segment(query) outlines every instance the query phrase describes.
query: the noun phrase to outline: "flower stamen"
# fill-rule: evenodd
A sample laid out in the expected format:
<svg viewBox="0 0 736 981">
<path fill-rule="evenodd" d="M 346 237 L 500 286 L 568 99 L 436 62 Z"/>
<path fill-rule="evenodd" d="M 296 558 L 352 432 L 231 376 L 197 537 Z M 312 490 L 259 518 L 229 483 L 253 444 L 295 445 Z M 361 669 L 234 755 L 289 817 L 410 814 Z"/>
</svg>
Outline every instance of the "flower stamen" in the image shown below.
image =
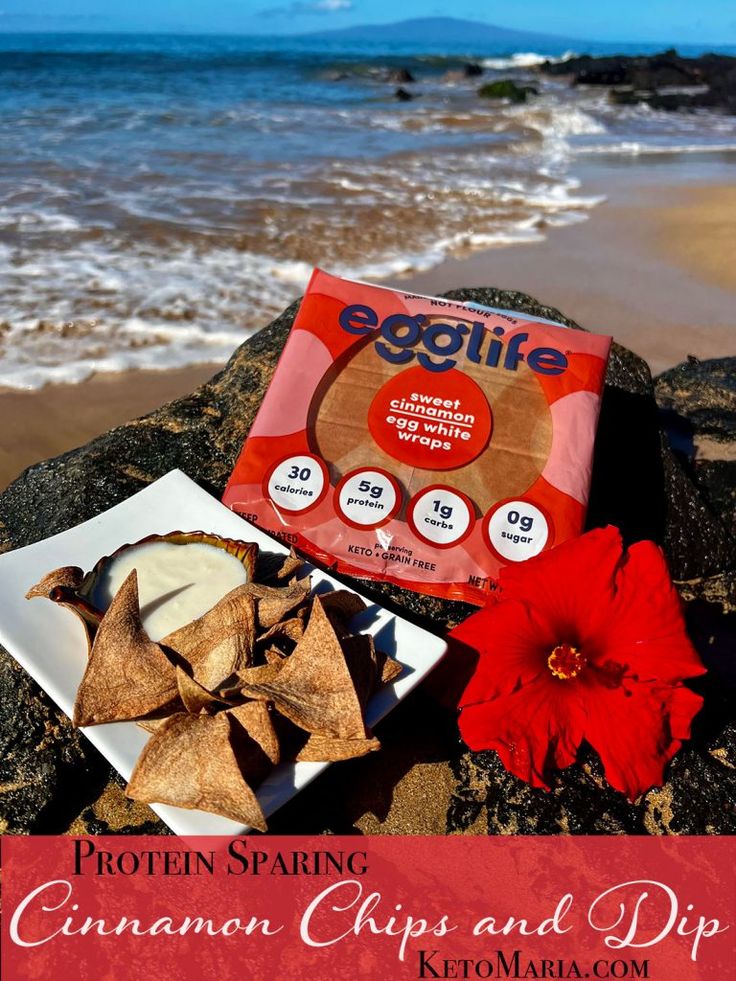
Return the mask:
<svg viewBox="0 0 736 981">
<path fill-rule="evenodd" d="M 547 664 L 552 674 L 556 677 L 563 680 L 571 680 L 579 675 L 587 663 L 586 657 L 572 645 L 563 643 L 553 649 L 547 660 Z"/>
</svg>

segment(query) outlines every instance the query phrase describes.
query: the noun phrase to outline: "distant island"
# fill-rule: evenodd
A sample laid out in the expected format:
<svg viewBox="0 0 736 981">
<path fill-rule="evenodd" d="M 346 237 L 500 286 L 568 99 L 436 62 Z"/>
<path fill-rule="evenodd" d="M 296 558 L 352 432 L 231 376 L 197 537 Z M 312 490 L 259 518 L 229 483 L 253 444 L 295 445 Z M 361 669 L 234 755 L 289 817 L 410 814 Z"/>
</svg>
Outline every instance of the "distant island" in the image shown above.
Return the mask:
<svg viewBox="0 0 736 981">
<path fill-rule="evenodd" d="M 446 17 L 427 17 L 410 19 L 390 24 L 371 24 L 300 34 L 301 38 L 365 43 L 406 42 L 431 45 L 442 43 L 450 45 L 467 45 L 468 49 L 488 48 L 495 52 L 533 50 L 543 53 L 557 53 L 566 48 L 585 49 L 591 45 L 583 40 L 547 34 L 509 29 L 478 21 Z"/>
</svg>

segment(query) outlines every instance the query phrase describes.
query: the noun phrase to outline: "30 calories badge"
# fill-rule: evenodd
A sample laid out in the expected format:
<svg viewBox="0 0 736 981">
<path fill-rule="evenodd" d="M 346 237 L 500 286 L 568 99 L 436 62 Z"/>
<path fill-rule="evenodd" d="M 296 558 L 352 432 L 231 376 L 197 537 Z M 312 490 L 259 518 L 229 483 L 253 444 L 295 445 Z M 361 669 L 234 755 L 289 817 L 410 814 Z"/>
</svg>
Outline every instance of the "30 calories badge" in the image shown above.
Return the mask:
<svg viewBox="0 0 736 981">
<path fill-rule="evenodd" d="M 396 375 L 383 385 L 374 398 L 368 413 L 368 424 L 371 435 L 380 448 L 396 460 L 418 468 L 430 470 L 449 470 L 463 467 L 478 457 L 488 445 L 493 426 L 491 409 L 483 391 L 471 377 L 457 369 L 435 373 L 414 366 Z"/>
</svg>

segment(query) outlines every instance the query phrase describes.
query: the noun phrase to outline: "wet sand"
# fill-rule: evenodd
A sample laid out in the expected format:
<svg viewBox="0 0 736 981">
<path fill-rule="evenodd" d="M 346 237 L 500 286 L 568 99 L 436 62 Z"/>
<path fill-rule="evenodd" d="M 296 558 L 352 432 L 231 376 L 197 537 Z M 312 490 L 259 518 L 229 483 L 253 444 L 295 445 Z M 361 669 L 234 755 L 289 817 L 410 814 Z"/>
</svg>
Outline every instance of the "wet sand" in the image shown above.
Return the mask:
<svg viewBox="0 0 736 981">
<path fill-rule="evenodd" d="M 588 222 L 549 230 L 543 242 L 496 249 L 447 262 L 429 272 L 386 284 L 431 294 L 463 286 L 495 286 L 523 291 L 559 309 L 585 327 L 610 334 L 646 359 L 655 374 L 683 360 L 689 353 L 704 359 L 736 353 L 736 185 L 661 181 L 652 168 L 647 179 L 635 185 L 630 180 L 614 181 L 599 167 L 584 184 L 585 193 L 606 193 L 607 201 L 591 212 Z M 218 365 L 202 365 L 180 370 L 99 376 L 75 386 L 49 386 L 37 392 L 0 391 L 0 490 L 30 464 L 79 446 L 98 434 L 193 390 L 217 371 Z"/>
<path fill-rule="evenodd" d="M 214 365 L 198 365 L 181 369 L 158 372 L 141 371 L 97 376 L 77 385 L 55 385 L 31 392 L 0 390 L 0 489 L 4 488 L 27 466 L 84 444 L 94 437 L 190 392 L 213 375 L 221 367 Z"/>
<path fill-rule="evenodd" d="M 733 292 L 736 287 L 736 186 L 719 186 L 690 188 L 684 201 L 674 202 L 661 217 L 656 235 L 658 249 L 680 267 L 706 283 Z"/>
<path fill-rule="evenodd" d="M 736 353 L 736 186 L 666 187 L 649 186 L 630 193 L 612 192 L 607 202 L 597 207 L 585 223 L 551 230 L 546 241 L 480 253 L 463 260 L 448 260 L 439 268 L 411 279 L 411 288 L 419 292 L 441 292 L 455 287 L 488 285 L 523 291 L 558 309 L 586 328 L 608 334 L 643 357 L 655 375 L 693 355 L 704 360 Z M 406 282 L 396 281 L 390 285 L 406 287 Z"/>
</svg>

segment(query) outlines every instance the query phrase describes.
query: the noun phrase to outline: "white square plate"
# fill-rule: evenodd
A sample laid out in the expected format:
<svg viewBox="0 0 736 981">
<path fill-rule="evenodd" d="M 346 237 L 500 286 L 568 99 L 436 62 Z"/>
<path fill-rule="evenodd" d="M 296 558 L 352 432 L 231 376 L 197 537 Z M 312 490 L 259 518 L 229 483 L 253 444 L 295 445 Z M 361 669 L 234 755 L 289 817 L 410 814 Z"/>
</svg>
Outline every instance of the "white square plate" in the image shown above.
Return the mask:
<svg viewBox="0 0 736 981">
<path fill-rule="evenodd" d="M 86 663 L 86 647 L 81 624 L 69 611 L 41 599 L 25 600 L 25 592 L 47 572 L 61 566 L 76 565 L 87 571 L 101 558 L 121 546 L 157 532 L 202 530 L 241 540 L 256 542 L 263 551 L 285 553 L 287 548 L 221 504 L 180 471 L 174 470 L 117 506 L 65 532 L 0 556 L 0 642 L 69 717 Z M 373 635 L 379 648 L 405 665 L 397 680 L 376 693 L 367 706 L 366 724 L 374 726 L 425 677 L 443 656 L 447 645 L 443 640 L 367 600 L 368 609 L 355 618 L 354 628 Z M 127 781 L 137 759 L 149 736 L 133 722 L 121 722 L 85 728 L 83 732 Z M 258 789 L 258 798 L 267 817 L 272 814 L 330 764 L 301 762 L 279 765 Z M 204 812 L 154 804 L 152 809 L 178 835 L 237 835 L 249 829 L 228 819 Z M 338 587 L 344 584 L 307 564 L 316 592 Z"/>
</svg>

